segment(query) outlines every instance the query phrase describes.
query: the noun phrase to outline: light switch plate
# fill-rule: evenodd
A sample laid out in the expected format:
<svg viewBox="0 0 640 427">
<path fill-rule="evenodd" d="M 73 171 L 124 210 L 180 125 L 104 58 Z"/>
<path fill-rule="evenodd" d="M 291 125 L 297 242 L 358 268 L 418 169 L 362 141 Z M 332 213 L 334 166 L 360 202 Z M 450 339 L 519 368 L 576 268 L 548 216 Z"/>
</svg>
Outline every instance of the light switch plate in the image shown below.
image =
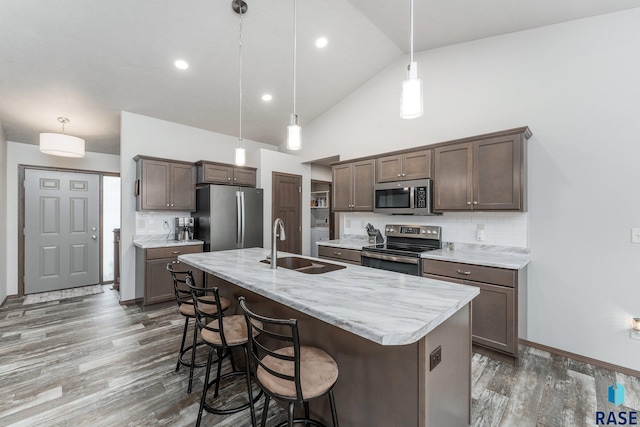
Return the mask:
<svg viewBox="0 0 640 427">
<path fill-rule="evenodd" d="M 631 231 L 631 242 L 634 243 L 640 243 L 640 228 L 632 228 Z"/>
</svg>

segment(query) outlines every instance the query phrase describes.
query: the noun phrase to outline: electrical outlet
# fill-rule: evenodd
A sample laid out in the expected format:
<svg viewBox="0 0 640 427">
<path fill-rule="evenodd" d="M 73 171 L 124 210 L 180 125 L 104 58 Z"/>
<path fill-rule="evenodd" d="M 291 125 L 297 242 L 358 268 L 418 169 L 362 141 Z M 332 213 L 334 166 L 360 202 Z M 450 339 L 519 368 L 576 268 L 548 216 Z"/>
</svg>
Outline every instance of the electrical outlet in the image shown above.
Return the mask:
<svg viewBox="0 0 640 427">
<path fill-rule="evenodd" d="M 170 226 L 168 221 L 166 220 L 165 219 L 163 226 L 165 228 L 170 229 Z"/>
<path fill-rule="evenodd" d="M 634 243 L 640 243 L 640 228 L 632 228 L 631 231 L 631 242 Z"/>
<path fill-rule="evenodd" d="M 484 241 L 485 237 L 485 228 L 484 224 L 478 224 L 477 226 L 476 235 L 476 239 L 479 241 Z"/>
<path fill-rule="evenodd" d="M 637 340 L 640 340 L 640 331 L 636 330 L 632 328 L 630 330 L 630 338 Z"/>
<path fill-rule="evenodd" d="M 431 371 L 442 361 L 441 346 L 438 346 L 430 355 L 430 371 Z"/>
</svg>

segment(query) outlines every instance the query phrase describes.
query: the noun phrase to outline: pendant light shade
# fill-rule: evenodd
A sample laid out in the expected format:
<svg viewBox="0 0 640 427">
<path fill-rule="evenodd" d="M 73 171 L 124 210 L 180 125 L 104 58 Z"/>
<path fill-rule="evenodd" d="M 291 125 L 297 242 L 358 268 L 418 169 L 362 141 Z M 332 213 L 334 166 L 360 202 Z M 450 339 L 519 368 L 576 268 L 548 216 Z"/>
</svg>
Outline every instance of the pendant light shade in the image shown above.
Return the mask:
<svg viewBox="0 0 640 427">
<path fill-rule="evenodd" d="M 244 166 L 246 162 L 246 154 L 245 149 L 241 140 L 238 140 L 238 145 L 235 149 L 235 164 L 239 166 Z"/>
<path fill-rule="evenodd" d="M 291 115 L 291 119 L 290 124 L 287 129 L 287 150 L 301 150 L 301 129 L 296 111 L 296 61 L 297 41 L 296 8 L 296 0 L 294 0 L 294 21 L 293 25 L 294 29 L 293 46 L 293 111 Z"/>
<path fill-rule="evenodd" d="M 407 79 L 402 82 L 400 109 L 400 117 L 404 119 L 411 119 L 419 117 L 423 115 L 423 95 L 422 81 L 418 78 L 417 71 L 417 64 L 413 58 L 413 32 L 414 10 L 414 0 L 410 0 L 410 62 L 407 71 Z"/>
<path fill-rule="evenodd" d="M 298 123 L 298 118 L 297 114 L 292 114 L 290 124 L 287 128 L 287 149 L 292 150 L 301 150 L 301 128 Z"/>
<path fill-rule="evenodd" d="M 417 65 L 415 62 L 411 62 L 408 68 L 407 79 L 402 82 L 401 101 L 401 118 L 406 119 L 410 119 L 419 117 L 423 115 L 423 100 L 422 95 L 423 91 L 422 84 L 422 80 L 417 77 Z"/>
<path fill-rule="evenodd" d="M 64 125 L 69 122 L 69 119 L 62 117 L 58 117 L 58 121 L 62 124 L 63 129 L 63 134 L 55 133 L 40 133 L 39 146 L 41 152 L 46 154 L 64 157 L 81 158 L 85 156 L 85 139 L 80 138 L 64 134 Z"/>
</svg>

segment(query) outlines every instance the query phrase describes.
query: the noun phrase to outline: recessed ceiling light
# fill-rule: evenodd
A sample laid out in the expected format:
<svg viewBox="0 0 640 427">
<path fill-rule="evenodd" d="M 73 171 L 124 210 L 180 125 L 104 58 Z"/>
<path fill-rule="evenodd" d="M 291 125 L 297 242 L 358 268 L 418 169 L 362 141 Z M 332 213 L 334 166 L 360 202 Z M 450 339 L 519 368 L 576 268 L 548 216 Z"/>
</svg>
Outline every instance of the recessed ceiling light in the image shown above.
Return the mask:
<svg viewBox="0 0 640 427">
<path fill-rule="evenodd" d="M 264 94 L 263 96 L 262 94 L 262 100 L 267 102 L 272 100 L 273 99 L 272 95 L 268 94 Z"/>
<path fill-rule="evenodd" d="M 323 37 L 321 37 L 316 40 L 315 45 L 319 48 L 323 48 L 327 46 L 328 42 L 327 38 Z"/>
<path fill-rule="evenodd" d="M 181 70 L 185 70 L 188 69 L 189 65 L 186 61 L 182 60 L 176 60 L 174 63 L 174 64 L 177 68 Z"/>
</svg>

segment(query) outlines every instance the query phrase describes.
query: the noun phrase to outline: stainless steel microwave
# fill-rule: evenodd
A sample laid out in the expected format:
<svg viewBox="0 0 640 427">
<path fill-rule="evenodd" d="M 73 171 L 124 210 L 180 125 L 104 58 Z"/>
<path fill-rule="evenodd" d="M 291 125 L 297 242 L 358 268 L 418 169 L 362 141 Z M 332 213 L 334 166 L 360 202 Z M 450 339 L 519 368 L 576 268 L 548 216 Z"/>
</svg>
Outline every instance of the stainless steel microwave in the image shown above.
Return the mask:
<svg viewBox="0 0 640 427">
<path fill-rule="evenodd" d="M 432 211 L 432 179 L 417 180 L 382 183 L 374 185 L 374 212 L 393 215 L 435 215 Z"/>
</svg>

